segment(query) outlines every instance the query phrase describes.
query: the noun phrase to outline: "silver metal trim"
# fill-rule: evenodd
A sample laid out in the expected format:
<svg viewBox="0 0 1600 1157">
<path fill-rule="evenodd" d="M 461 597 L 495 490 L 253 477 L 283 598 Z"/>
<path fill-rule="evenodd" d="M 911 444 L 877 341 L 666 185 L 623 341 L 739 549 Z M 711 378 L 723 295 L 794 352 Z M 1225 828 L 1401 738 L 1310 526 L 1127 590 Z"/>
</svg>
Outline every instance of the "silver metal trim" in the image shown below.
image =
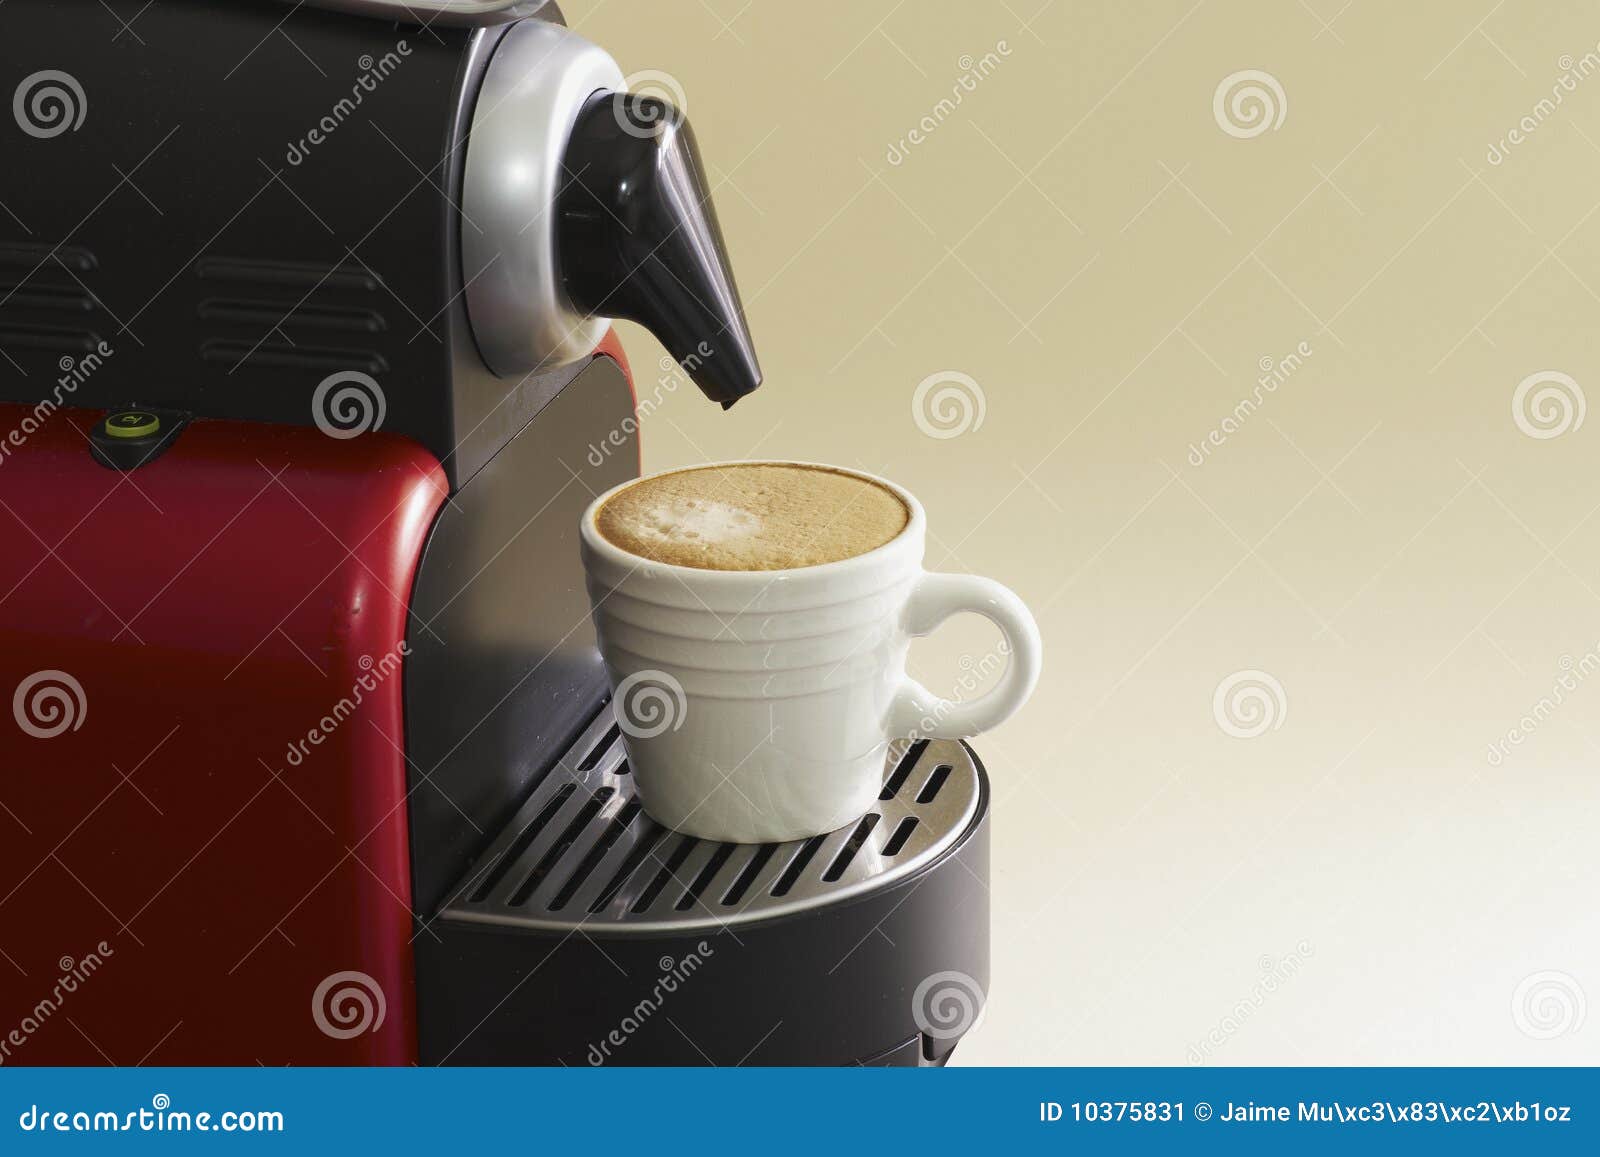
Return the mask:
<svg viewBox="0 0 1600 1157">
<path fill-rule="evenodd" d="M 338 11 L 375 18 L 424 25 L 432 24 L 478 26 L 508 23 L 535 15 L 547 6 L 549 0 L 284 0 L 297 5 Z"/>
<path fill-rule="evenodd" d="M 576 311 L 562 289 L 555 242 L 554 202 L 562 186 L 562 163 L 573 126 L 583 105 L 598 91 L 621 91 L 625 86 L 621 70 L 607 53 L 564 27 L 543 21 L 526 21 L 512 26 L 497 44 L 477 94 L 463 175 L 460 232 L 465 301 L 472 332 L 483 360 L 498 378 L 518 378 L 537 370 L 554 369 L 588 355 L 605 334 L 609 321 Z"/>
<path fill-rule="evenodd" d="M 888 886 L 918 871 L 951 847 L 969 827 L 977 811 L 980 788 L 976 761 L 960 742 L 892 743 L 885 769 L 886 789 L 897 789 L 862 821 L 815 839 L 768 845 L 718 844 L 667 830 L 641 812 L 626 766 L 626 753 L 608 705 L 558 762 L 462 880 L 441 920 L 562 933 L 578 930 L 597 936 L 692 933 L 766 920 L 849 899 Z M 803 860 L 782 896 L 772 893 L 789 869 Z M 917 802 L 936 777 L 941 782 L 928 803 Z M 888 850 L 904 823 L 910 832 L 892 852 Z M 737 884 L 744 885 L 733 903 L 725 902 Z"/>
</svg>

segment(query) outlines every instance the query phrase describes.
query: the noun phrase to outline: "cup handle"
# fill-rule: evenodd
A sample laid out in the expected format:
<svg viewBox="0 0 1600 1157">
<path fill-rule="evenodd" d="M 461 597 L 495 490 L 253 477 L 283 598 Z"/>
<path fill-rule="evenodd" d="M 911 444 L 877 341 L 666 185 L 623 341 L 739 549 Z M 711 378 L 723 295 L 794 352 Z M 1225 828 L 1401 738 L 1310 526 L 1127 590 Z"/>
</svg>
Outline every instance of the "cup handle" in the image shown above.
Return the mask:
<svg viewBox="0 0 1600 1157">
<path fill-rule="evenodd" d="M 977 576 L 923 572 L 915 586 L 904 611 L 904 627 L 911 636 L 926 636 L 954 614 L 969 611 L 985 616 L 1001 630 L 1009 660 L 997 686 L 968 703 L 939 698 L 910 676 L 906 676 L 890 710 L 890 739 L 903 737 L 957 739 L 975 735 L 1002 723 L 1027 701 L 1037 682 L 1041 665 L 1042 641 L 1036 622 L 1027 607 L 1013 592 L 997 582 Z"/>
</svg>

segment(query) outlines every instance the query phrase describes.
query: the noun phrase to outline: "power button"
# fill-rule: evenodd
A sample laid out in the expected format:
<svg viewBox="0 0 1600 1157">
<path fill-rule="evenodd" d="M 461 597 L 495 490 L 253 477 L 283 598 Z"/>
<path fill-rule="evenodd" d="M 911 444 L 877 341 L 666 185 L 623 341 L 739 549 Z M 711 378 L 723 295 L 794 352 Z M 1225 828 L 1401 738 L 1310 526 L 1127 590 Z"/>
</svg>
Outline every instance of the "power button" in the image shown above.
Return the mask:
<svg viewBox="0 0 1600 1157">
<path fill-rule="evenodd" d="M 90 444 L 94 458 L 106 467 L 126 472 L 142 467 L 153 461 L 170 446 L 185 424 L 189 416 L 179 412 L 139 407 L 110 411 L 90 432 Z"/>
<path fill-rule="evenodd" d="M 144 438 L 158 434 L 161 428 L 161 421 L 159 416 L 153 412 L 141 410 L 129 410 L 109 415 L 105 421 L 105 431 L 108 437 L 123 440 Z"/>
</svg>

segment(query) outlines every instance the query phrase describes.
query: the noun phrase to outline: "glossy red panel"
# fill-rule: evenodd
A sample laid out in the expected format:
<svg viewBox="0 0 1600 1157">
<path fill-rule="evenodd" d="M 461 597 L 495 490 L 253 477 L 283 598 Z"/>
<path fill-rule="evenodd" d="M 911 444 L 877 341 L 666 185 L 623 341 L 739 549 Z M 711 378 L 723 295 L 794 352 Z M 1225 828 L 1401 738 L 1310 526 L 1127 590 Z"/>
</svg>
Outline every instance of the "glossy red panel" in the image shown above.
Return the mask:
<svg viewBox="0 0 1600 1157">
<path fill-rule="evenodd" d="M 98 413 L 58 411 L 0 457 L 0 952 L 0 1061 L 7 1063 L 406 1063 L 416 1059 L 402 680 L 407 605 L 419 553 L 447 486 L 437 460 L 409 440 L 380 434 L 339 441 L 313 429 L 222 421 L 196 421 L 159 460 L 125 477 L 95 463 L 86 436 Z M 0 432 L 30 429 L 29 407 L 0 405 Z"/>
</svg>

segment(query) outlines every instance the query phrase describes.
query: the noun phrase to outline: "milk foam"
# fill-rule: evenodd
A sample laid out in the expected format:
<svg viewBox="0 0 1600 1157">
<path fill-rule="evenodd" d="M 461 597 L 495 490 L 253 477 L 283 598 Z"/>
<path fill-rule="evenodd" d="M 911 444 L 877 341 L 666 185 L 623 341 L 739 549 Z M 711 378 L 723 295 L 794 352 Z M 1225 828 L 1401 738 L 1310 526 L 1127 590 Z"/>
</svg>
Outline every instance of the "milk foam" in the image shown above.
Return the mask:
<svg viewBox="0 0 1600 1157">
<path fill-rule="evenodd" d="M 720 544 L 743 538 L 760 537 L 765 520 L 750 511 L 728 503 L 709 500 L 676 498 L 641 507 L 635 511 L 632 527 L 641 538 L 667 543 L 685 543 Z"/>
<path fill-rule="evenodd" d="M 617 547 L 650 560 L 709 570 L 760 571 L 820 565 L 866 553 L 893 540 L 905 529 L 911 513 L 895 492 L 869 479 L 824 467 L 777 463 L 750 463 L 684 470 L 646 478 L 614 494 L 598 510 L 595 523 L 603 538 Z"/>
</svg>

